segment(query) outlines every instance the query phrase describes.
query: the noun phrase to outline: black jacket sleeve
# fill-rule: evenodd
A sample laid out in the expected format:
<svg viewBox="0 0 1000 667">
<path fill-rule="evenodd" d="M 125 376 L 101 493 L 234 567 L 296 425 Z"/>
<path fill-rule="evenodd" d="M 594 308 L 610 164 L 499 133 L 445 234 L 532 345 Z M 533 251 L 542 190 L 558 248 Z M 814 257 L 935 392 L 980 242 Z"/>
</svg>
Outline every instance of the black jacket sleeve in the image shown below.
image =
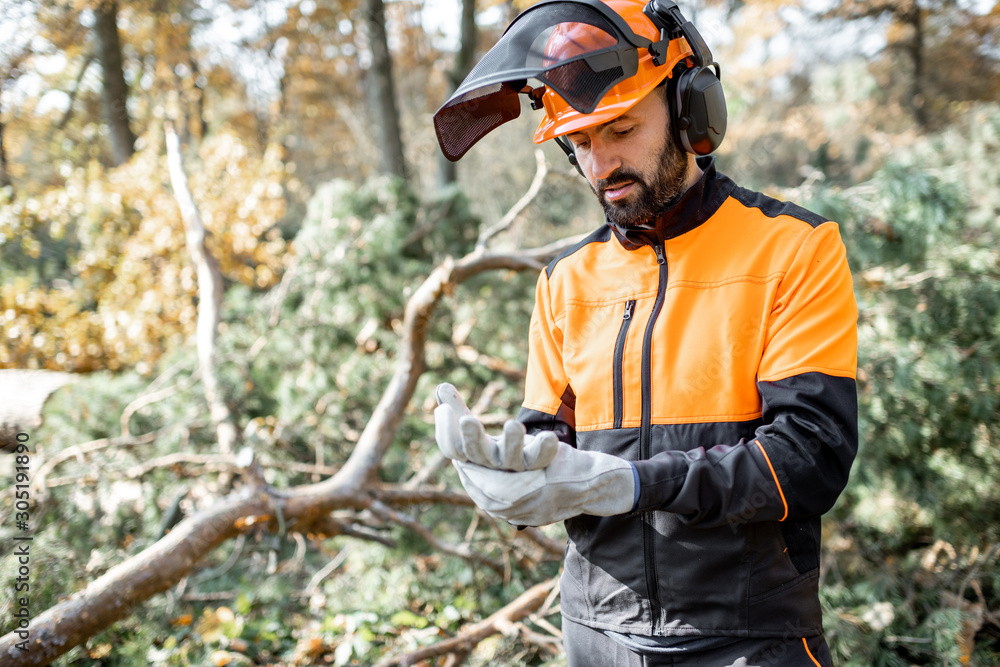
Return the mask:
<svg viewBox="0 0 1000 667">
<path fill-rule="evenodd" d="M 752 440 L 685 451 L 669 451 L 644 461 L 635 462 L 640 480 L 640 498 L 636 511 L 663 510 L 679 513 L 689 524 L 711 526 L 814 516 L 824 513 L 831 508 L 846 484 L 858 445 L 856 384 L 853 379 L 812 372 L 772 382 L 759 382 L 759 388 L 764 404 L 763 423 Z"/>
</svg>

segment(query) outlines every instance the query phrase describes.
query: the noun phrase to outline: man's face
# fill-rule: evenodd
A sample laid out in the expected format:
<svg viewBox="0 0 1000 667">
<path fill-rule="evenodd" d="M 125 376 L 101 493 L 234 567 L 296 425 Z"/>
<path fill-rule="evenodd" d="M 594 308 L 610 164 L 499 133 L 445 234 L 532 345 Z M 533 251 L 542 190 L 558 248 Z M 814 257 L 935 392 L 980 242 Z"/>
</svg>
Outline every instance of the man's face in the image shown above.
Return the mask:
<svg viewBox="0 0 1000 667">
<path fill-rule="evenodd" d="M 652 223 L 660 212 L 677 200 L 687 187 L 688 157 L 675 143 L 669 132 L 669 116 L 664 96 L 655 90 L 621 116 L 607 123 L 571 133 L 567 137 L 573 145 L 579 165 L 604 209 L 609 222 L 623 229 L 639 227 Z"/>
</svg>

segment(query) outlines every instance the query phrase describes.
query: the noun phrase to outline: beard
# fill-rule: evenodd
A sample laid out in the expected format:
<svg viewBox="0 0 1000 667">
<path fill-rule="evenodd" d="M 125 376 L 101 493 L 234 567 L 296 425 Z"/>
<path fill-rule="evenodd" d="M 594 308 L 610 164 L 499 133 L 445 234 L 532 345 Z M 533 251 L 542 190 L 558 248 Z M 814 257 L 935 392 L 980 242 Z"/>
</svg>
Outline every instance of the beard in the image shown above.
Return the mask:
<svg viewBox="0 0 1000 667">
<path fill-rule="evenodd" d="M 634 169 L 620 168 L 612 172 L 607 178 L 598 180 L 593 189 L 604 211 L 609 223 L 623 230 L 647 228 L 652 227 L 660 213 L 677 201 L 684 192 L 689 168 L 687 156 L 676 144 L 671 136 L 667 136 L 655 163 L 657 169 L 650 175 L 645 175 Z M 633 191 L 622 200 L 608 201 L 604 192 L 628 182 L 634 182 Z"/>
</svg>

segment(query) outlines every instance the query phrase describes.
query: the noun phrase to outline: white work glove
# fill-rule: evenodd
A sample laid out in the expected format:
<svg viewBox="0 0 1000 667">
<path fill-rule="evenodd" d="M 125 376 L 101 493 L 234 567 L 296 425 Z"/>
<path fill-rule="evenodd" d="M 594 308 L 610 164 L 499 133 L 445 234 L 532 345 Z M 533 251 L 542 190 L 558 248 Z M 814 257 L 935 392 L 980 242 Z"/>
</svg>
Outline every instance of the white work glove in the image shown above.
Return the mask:
<svg viewBox="0 0 1000 667">
<path fill-rule="evenodd" d="M 507 422 L 502 439 L 494 439 L 486 435 L 481 423 L 469 414 L 465 404 L 451 385 L 443 384 L 438 387 L 437 396 L 440 406 L 435 410 L 436 436 L 439 447 L 452 461 L 468 494 L 478 506 L 489 514 L 518 526 L 538 526 L 556 522 L 582 514 L 611 516 L 630 512 L 634 505 L 635 483 L 633 468 L 628 461 L 608 454 L 578 450 L 557 440 L 554 433 L 548 432 L 525 438 L 523 424 L 518 432 Z M 457 418 L 455 412 L 465 415 Z"/>
<path fill-rule="evenodd" d="M 480 421 L 472 416 L 464 401 L 452 385 L 445 383 L 436 388 L 436 398 L 439 404 L 435 411 L 435 434 L 437 443 L 443 454 L 454 461 L 468 462 L 495 469 L 517 471 L 540 469 L 548 465 L 556 455 L 558 439 L 553 432 L 544 432 L 537 435 L 526 435 L 525 425 L 515 420 L 508 420 L 504 425 L 502 438 L 495 438 L 488 435 Z"/>
<path fill-rule="evenodd" d="M 453 461 L 465 489 L 476 505 L 491 515 L 519 526 L 541 526 L 583 514 L 609 516 L 630 512 L 634 505 L 635 483 L 633 469 L 628 461 L 608 454 L 582 451 L 560 442 L 556 456 L 545 469 L 509 472 L 458 461 Z"/>
</svg>

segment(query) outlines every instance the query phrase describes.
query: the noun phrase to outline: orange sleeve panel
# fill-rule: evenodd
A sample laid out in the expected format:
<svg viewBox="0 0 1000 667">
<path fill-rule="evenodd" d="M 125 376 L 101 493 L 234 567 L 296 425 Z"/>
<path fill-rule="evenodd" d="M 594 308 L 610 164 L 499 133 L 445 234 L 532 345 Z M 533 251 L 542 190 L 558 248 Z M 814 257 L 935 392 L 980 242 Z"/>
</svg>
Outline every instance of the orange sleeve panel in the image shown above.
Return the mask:
<svg viewBox="0 0 1000 667">
<path fill-rule="evenodd" d="M 761 381 L 775 381 L 807 372 L 817 372 L 838 377 L 855 378 L 857 362 L 857 310 L 852 281 L 838 227 L 833 221 L 816 227 L 802 243 L 779 286 L 767 325 L 763 350 L 757 374 Z"/>
<path fill-rule="evenodd" d="M 560 325 L 551 311 L 551 298 L 547 273 L 543 271 L 539 276 L 536 286 L 536 298 L 529 329 L 529 351 L 525 389 L 524 407 L 553 415 L 557 413 L 562 402 L 562 397 L 569 383 L 563 368 L 562 357 L 563 334 Z"/>
</svg>

